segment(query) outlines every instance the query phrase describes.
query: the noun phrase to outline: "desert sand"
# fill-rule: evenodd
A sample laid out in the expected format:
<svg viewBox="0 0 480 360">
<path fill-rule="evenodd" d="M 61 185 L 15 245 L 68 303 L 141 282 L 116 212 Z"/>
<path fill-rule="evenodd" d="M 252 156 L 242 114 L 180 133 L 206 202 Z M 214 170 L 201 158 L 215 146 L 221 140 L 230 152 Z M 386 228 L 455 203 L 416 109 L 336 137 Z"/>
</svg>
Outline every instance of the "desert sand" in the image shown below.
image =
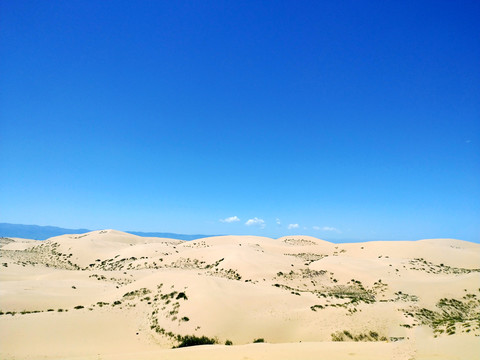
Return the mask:
<svg viewBox="0 0 480 360">
<path fill-rule="evenodd" d="M 2 238 L 0 245 L 0 359 L 347 359 L 477 359 L 480 352 L 480 245 L 454 239 L 336 244 L 306 236 L 292 236 L 275 239 L 251 236 L 220 236 L 189 241 L 141 237 L 113 230 L 103 230 L 83 234 L 57 236 L 44 241 Z M 186 334 L 215 339 L 218 344 L 176 348 Z M 264 339 L 264 343 L 253 343 L 255 339 Z M 227 340 L 234 345 L 224 345 Z"/>
</svg>

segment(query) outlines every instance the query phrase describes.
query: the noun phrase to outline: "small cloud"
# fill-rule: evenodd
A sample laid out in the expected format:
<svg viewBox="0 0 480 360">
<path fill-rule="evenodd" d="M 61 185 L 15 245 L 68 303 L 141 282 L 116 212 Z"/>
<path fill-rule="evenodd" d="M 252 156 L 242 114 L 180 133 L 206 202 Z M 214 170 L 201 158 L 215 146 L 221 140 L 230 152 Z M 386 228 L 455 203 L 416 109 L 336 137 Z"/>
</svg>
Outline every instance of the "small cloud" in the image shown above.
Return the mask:
<svg viewBox="0 0 480 360">
<path fill-rule="evenodd" d="M 225 223 L 231 223 L 240 221 L 240 219 L 236 216 L 231 216 L 233 217 L 229 217 L 224 219 L 220 219 L 219 221 Z"/>
<path fill-rule="evenodd" d="M 313 226 L 312 228 L 315 230 L 320 230 L 320 227 L 318 226 Z"/>
<path fill-rule="evenodd" d="M 334 227 L 325 226 L 321 229 L 324 231 L 334 231 L 340 233 L 340 231 Z"/>
<path fill-rule="evenodd" d="M 252 226 L 256 225 L 261 227 L 263 229 L 265 226 L 265 221 L 256 217 L 252 218 L 254 219 L 250 219 L 246 221 L 245 225 L 248 226 Z"/>
<path fill-rule="evenodd" d="M 289 224 L 288 227 L 288 229 L 294 229 L 299 228 L 299 224 Z"/>
<path fill-rule="evenodd" d="M 279 218 L 276 218 L 276 223 L 277 225 L 281 225 L 281 222 Z"/>
</svg>

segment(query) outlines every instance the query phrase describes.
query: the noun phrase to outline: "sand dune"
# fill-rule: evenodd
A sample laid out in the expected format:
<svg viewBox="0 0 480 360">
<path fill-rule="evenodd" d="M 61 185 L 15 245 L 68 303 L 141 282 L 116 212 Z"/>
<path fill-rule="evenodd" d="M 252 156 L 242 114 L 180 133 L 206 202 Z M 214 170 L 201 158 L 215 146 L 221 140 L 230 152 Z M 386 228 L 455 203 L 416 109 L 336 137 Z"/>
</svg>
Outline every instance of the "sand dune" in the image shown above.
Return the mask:
<svg viewBox="0 0 480 360">
<path fill-rule="evenodd" d="M 474 359 L 480 351 L 480 245 L 453 239 L 337 244 L 306 236 L 291 236 L 278 239 L 250 236 L 220 236 L 189 241 L 141 237 L 113 230 L 102 230 L 84 234 L 59 236 L 43 241 L 20 239 L 2 239 L 0 243 L 1 272 L 0 277 L 0 359 L 191 359 L 323 359 Z M 173 349 L 186 334 L 216 339 L 219 344 Z M 262 337 L 266 343 L 251 343 Z M 228 339 L 234 346 L 222 346 Z"/>
</svg>

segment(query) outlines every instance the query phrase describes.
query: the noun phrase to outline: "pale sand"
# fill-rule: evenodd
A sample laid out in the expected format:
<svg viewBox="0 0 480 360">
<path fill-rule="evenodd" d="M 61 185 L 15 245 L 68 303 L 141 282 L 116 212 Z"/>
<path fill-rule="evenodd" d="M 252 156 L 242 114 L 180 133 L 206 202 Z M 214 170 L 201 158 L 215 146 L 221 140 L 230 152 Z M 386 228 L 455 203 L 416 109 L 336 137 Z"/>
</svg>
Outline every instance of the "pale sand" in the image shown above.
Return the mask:
<svg viewBox="0 0 480 360">
<path fill-rule="evenodd" d="M 2 240 L 0 252 L 0 309 L 4 314 L 0 316 L 0 359 L 7 359 L 345 359 L 477 359 L 480 352 L 480 245 L 452 239 L 335 244 L 307 236 L 293 236 L 277 239 L 249 236 L 222 236 L 189 241 L 141 237 L 112 230 L 104 230 L 78 235 L 63 235 L 44 241 L 20 239 Z M 170 349 L 178 343 L 174 336 L 190 334 L 217 338 L 221 345 L 229 338 L 235 346 L 209 345 L 178 349 Z M 339 342 L 332 341 L 332 335 L 344 332 L 370 341 L 354 342 L 345 333 Z M 251 344 L 254 338 L 265 338 L 266 344 Z M 438 305 L 441 298 L 448 298 L 447 305 Z M 451 321 L 432 323 L 433 317 Z M 188 299 L 176 297 L 183 291 Z M 4 313 L 17 311 L 14 316 Z"/>
</svg>

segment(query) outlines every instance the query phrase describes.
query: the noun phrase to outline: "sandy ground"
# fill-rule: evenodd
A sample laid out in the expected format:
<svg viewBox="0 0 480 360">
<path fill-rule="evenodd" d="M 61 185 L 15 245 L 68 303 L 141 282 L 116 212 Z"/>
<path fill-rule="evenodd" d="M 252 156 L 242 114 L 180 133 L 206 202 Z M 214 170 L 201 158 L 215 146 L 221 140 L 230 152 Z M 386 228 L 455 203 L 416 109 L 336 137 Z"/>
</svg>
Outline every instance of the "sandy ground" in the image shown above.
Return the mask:
<svg viewBox="0 0 480 360">
<path fill-rule="evenodd" d="M 248 236 L 223 236 L 188 241 L 141 237 L 112 230 L 104 230 L 76 235 L 63 235 L 43 241 L 3 238 L 0 242 L 0 359 L 294 359 L 477 359 L 480 352 L 480 245 L 453 239 L 432 239 L 413 242 L 378 242 L 335 244 L 307 236 L 293 236 L 276 239 Z M 216 339 L 219 344 L 173 349 L 185 335 L 205 336 Z M 266 343 L 252 343 L 262 337 Z M 228 339 L 234 346 L 223 345 Z"/>
</svg>

